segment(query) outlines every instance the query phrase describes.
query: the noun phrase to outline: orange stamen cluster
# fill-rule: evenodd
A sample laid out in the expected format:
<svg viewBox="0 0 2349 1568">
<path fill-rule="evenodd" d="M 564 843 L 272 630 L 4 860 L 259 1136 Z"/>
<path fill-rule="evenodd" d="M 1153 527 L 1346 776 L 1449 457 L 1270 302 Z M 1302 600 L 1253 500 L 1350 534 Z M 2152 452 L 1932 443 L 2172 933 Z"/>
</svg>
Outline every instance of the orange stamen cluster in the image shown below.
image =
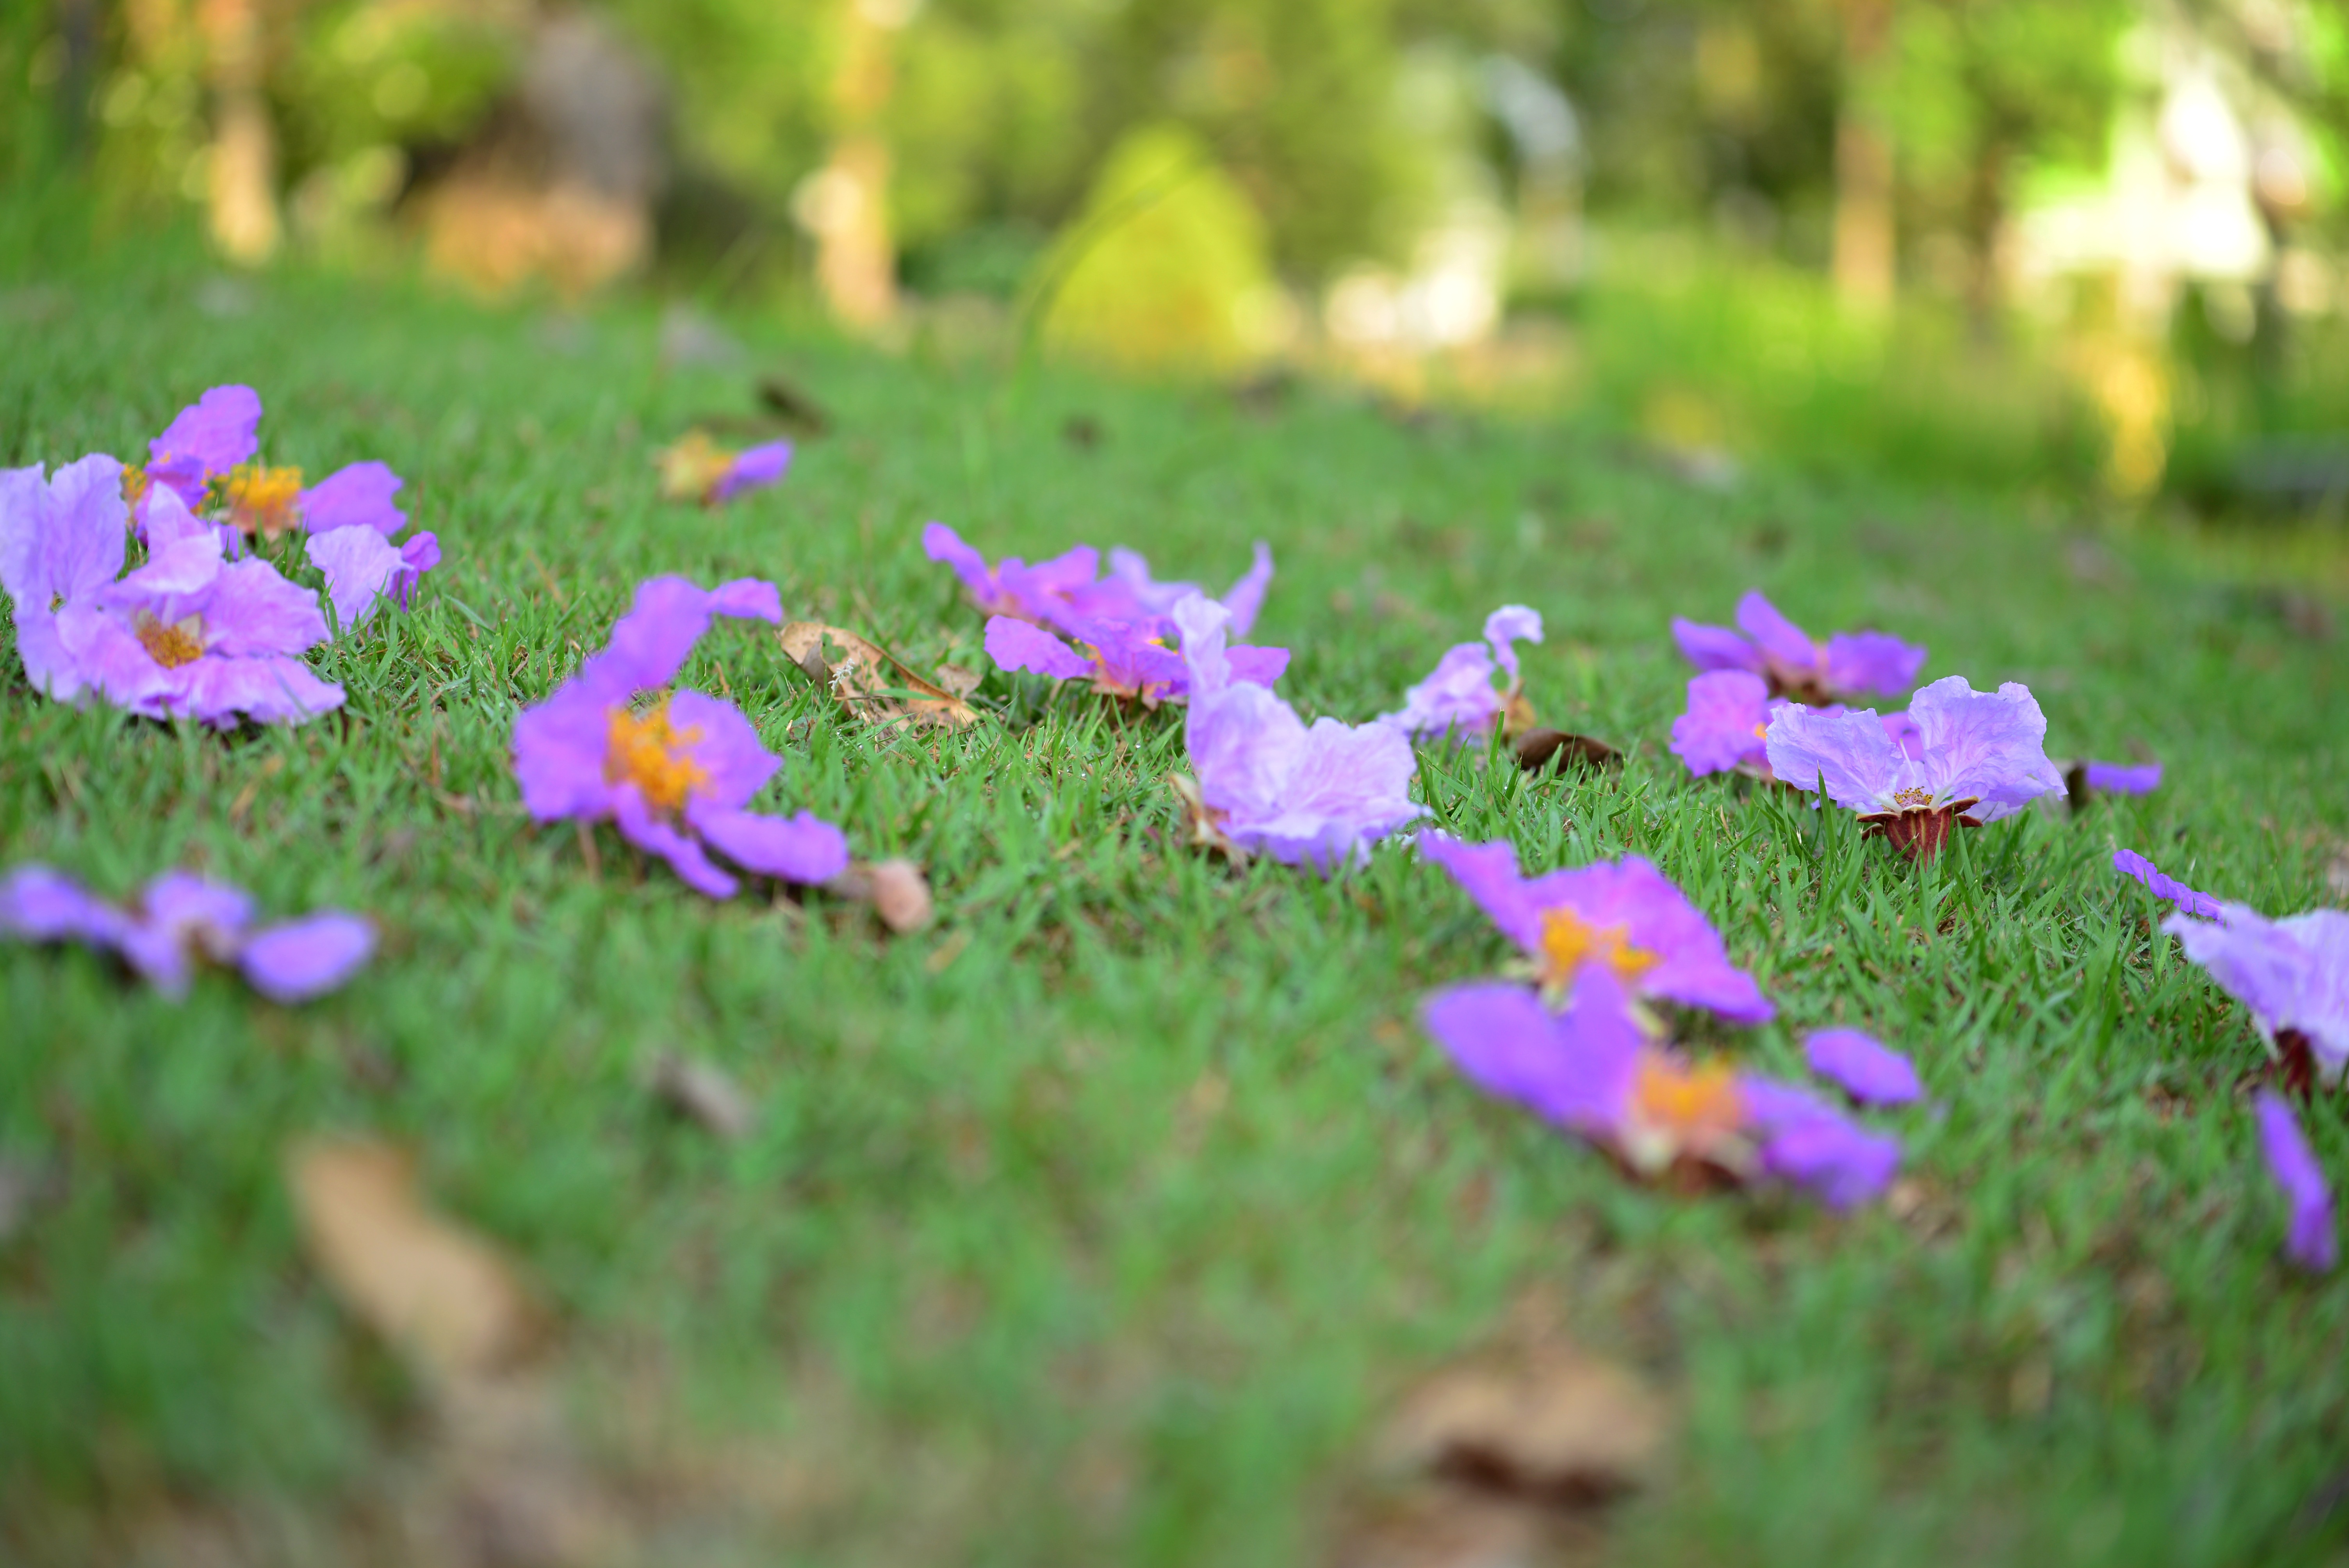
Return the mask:
<svg viewBox="0 0 2349 1568">
<path fill-rule="evenodd" d="M 128 504 L 135 507 L 144 496 L 150 485 L 149 476 L 143 468 L 127 465 L 122 469 L 120 479 L 122 499 Z"/>
<path fill-rule="evenodd" d="M 1912 786 L 1899 790 L 1893 797 L 1893 805 L 1905 809 L 1924 809 L 1932 806 L 1932 797 L 1930 791 L 1921 788 Z"/>
<path fill-rule="evenodd" d="M 705 501 L 731 468 L 735 454 L 716 445 L 705 433 L 697 428 L 659 452 L 656 459 L 665 498 Z"/>
<path fill-rule="evenodd" d="M 688 798 L 709 780 L 707 769 L 685 749 L 702 737 L 698 727 L 678 728 L 672 725 L 666 699 L 640 716 L 626 708 L 614 708 L 609 718 L 605 774 L 608 783 L 633 782 L 646 801 L 653 810 L 673 816 L 681 812 Z"/>
<path fill-rule="evenodd" d="M 156 662 L 167 668 L 176 668 L 192 662 L 201 656 L 203 651 L 201 620 L 191 615 L 175 624 L 167 624 L 151 615 L 141 615 L 135 630 L 136 638 Z"/>
<path fill-rule="evenodd" d="M 292 531 L 297 524 L 296 510 L 303 487 L 302 469 L 292 467 L 271 467 L 248 464 L 234 469 L 220 482 L 231 521 L 244 532 L 274 538 Z"/>
<path fill-rule="evenodd" d="M 1630 1120 L 1644 1130 L 1668 1134 L 1674 1147 L 1700 1151 L 1736 1133 L 1744 1123 L 1744 1107 L 1736 1088 L 1734 1071 L 1721 1061 L 1693 1067 L 1666 1056 L 1651 1053 L 1642 1056 L 1636 1071 L 1630 1110 Z"/>
<path fill-rule="evenodd" d="M 1629 983 L 1659 965 L 1661 956 L 1628 942 L 1625 925 L 1594 926 L 1571 909 L 1544 910 L 1541 944 L 1546 980 L 1555 983 L 1568 982 L 1587 963 L 1604 962 L 1619 978 Z"/>
</svg>

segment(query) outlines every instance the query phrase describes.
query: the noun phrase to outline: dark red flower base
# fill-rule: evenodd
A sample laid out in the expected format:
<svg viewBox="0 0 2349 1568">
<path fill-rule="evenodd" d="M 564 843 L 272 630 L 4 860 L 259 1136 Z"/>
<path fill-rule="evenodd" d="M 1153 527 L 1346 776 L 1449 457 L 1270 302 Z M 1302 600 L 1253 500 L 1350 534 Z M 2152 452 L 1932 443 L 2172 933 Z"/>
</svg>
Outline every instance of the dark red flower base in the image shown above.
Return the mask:
<svg viewBox="0 0 2349 1568">
<path fill-rule="evenodd" d="M 1911 861 L 1920 863 L 1928 862 L 1939 853 L 1956 826 L 1981 827 L 1980 820 L 1962 814 L 1975 801 L 1966 800 L 1938 809 L 1912 809 L 1902 811 L 1862 815 L 1858 820 L 1864 824 L 1863 836 L 1884 838 Z"/>
</svg>

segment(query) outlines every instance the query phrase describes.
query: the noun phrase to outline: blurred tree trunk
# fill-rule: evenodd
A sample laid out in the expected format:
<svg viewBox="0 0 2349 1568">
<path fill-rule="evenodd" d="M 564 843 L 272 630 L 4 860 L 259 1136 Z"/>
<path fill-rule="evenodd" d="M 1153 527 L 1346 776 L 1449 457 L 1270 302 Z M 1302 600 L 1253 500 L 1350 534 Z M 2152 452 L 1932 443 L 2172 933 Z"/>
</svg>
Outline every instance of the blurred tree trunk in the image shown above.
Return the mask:
<svg viewBox="0 0 2349 1568">
<path fill-rule="evenodd" d="M 1969 263 L 1965 283 L 1965 304 L 1969 323 L 1978 340 L 1987 341 L 1995 332 L 2000 288 L 1998 248 L 2007 218 L 2006 176 L 2012 152 L 2003 134 L 1987 133 L 1975 151 L 1969 175 L 1964 211 L 1964 231 Z"/>
<path fill-rule="evenodd" d="M 1836 143 L 1836 201 L 1832 266 L 1837 293 L 1847 304 L 1878 309 L 1891 303 L 1895 286 L 1894 170 L 1892 147 L 1878 97 L 1878 79 L 1889 64 L 1893 0 L 1840 0 L 1844 41 Z"/>
<path fill-rule="evenodd" d="M 834 315 L 854 327 L 870 328 L 885 325 L 895 314 L 895 253 L 888 216 L 890 151 L 881 126 L 894 84 L 893 57 L 895 34 L 911 17 L 914 7 L 904 0 L 847 0 L 842 60 L 834 88 L 836 129 L 813 214 L 818 244 L 817 274 L 826 300 Z"/>
<path fill-rule="evenodd" d="M 98 78 L 100 46 L 99 0 L 57 0 L 57 32 L 65 52 L 57 98 L 60 153 L 64 163 L 78 168 L 85 162 L 88 150 L 90 106 Z"/>
<path fill-rule="evenodd" d="M 206 77 L 212 99 L 212 139 L 209 161 L 209 219 L 213 238 L 228 259 L 248 266 L 265 261 L 275 252 L 283 235 L 275 196 L 276 154 L 274 133 L 263 93 L 262 20 L 258 0 L 200 0 L 196 15 L 204 47 Z"/>
</svg>

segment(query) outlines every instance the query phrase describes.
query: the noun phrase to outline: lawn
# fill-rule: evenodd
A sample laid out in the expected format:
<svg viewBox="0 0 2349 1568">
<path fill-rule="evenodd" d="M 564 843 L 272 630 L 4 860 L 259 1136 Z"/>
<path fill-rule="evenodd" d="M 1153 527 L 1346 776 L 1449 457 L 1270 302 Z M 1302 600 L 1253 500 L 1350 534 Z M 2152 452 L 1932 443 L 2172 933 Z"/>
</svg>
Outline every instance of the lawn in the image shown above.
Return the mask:
<svg viewBox="0 0 2349 1568">
<path fill-rule="evenodd" d="M 380 457 L 448 554 L 418 601 L 313 659 L 350 692 L 345 717 L 223 737 L 42 701 L 0 641 L 0 843 L 119 893 L 172 864 L 240 882 L 273 913 L 340 904 L 380 923 L 376 962 L 336 995 L 286 1010 L 215 974 L 173 1004 L 81 951 L 1 946 L 0 1155 L 36 1193 L 0 1245 L 0 1553 L 14 1563 L 416 1561 L 401 1507 L 440 1439 L 416 1379 L 320 1281 L 287 1199 L 286 1150 L 318 1132 L 375 1133 L 414 1150 L 431 1202 L 498 1248 L 547 1308 L 546 1367 L 585 1471 L 628 1521 L 609 1559 L 645 1563 L 1283 1563 L 1318 1558 L 1361 1505 L 1385 1412 L 1430 1369 L 1545 1313 L 1662 1392 L 1672 1436 L 1651 1483 L 1606 1517 L 1609 1561 L 1682 1563 L 2338 1563 L 2349 1543 L 2349 1275 L 2292 1273 L 2245 1102 L 2263 1054 L 2249 1018 L 2147 925 L 2163 909 L 2109 869 L 2116 847 L 2277 914 L 2338 902 L 2349 816 L 2349 677 L 2321 622 L 2349 598 L 2349 552 L 2313 535 L 2208 537 L 2046 492 L 2021 498 L 1754 465 L 1733 490 L 1694 488 L 1592 426 L 1462 413 L 1410 419 L 1310 387 L 1276 403 L 871 350 L 741 317 L 742 362 L 663 368 L 654 304 L 494 310 L 295 271 L 226 285 L 171 245 L 36 243 L 17 225 L 0 296 L 0 463 L 129 457 L 210 384 L 259 387 L 267 455 L 313 471 Z M 1654 1191 L 1459 1078 L 1415 1023 L 1432 987 L 1495 972 L 1506 944 L 1453 884 L 1396 841 L 1336 879 L 1186 851 L 1165 775 L 1183 765 L 1180 722 L 989 670 L 972 731 L 914 736 L 850 723 L 752 623 L 719 623 L 683 678 L 734 697 L 788 765 L 759 803 L 840 822 L 859 856 L 918 860 L 938 902 L 932 929 L 895 937 L 859 905 L 762 884 L 715 903 L 621 843 L 528 820 L 507 759 L 512 722 L 595 651 L 644 576 L 773 579 L 788 615 L 850 625 L 909 657 L 986 668 L 979 616 L 916 542 L 936 517 L 994 555 L 1130 543 L 1164 573 L 1227 583 L 1263 538 L 1279 564 L 1257 638 L 1296 652 L 1281 690 L 1305 712 L 1368 718 L 1505 601 L 1547 617 L 1526 682 L 1541 717 L 1625 746 L 1621 771 L 1547 779 L 1423 748 L 1417 790 L 1440 825 L 1551 867 L 1639 851 L 1679 882 L 1780 1006 L 1777 1023 L 1696 1039 L 1796 1078 L 1802 1032 L 1841 1020 L 1914 1053 L 1930 1104 L 1888 1119 L 1908 1150 L 1896 1199 L 1842 1216 L 1785 1195 Z M 1816 631 L 1876 624 L 1930 645 L 1927 676 L 2029 683 L 2050 717 L 2050 754 L 2163 759 L 2158 793 L 1991 826 L 1923 873 L 1794 798 L 1687 773 L 1663 746 L 1687 674 L 1666 634 L 1673 614 L 1718 621 L 1754 584 Z M 713 511 L 660 500 L 651 453 L 702 417 L 749 413 L 755 374 L 783 369 L 833 416 L 781 486 Z M 663 1048 L 719 1064 L 753 1104 L 752 1131 L 730 1144 L 665 1111 L 643 1085 Z M 2306 1119 L 2334 1181 L 2349 1174 L 2349 1121 L 2336 1095 Z"/>
</svg>

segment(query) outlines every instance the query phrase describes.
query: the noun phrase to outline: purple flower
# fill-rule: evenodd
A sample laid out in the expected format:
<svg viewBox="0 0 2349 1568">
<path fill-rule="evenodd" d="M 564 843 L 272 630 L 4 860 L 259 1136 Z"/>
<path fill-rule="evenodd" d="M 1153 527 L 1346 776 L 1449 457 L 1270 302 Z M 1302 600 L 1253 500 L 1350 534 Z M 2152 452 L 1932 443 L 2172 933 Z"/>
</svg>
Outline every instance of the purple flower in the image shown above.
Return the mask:
<svg viewBox="0 0 2349 1568">
<path fill-rule="evenodd" d="M 1377 722 L 1392 725 L 1412 738 L 1485 735 L 1507 712 L 1522 688 L 1521 670 L 1514 645 L 1519 640 L 1541 643 L 1544 632 L 1538 613 L 1521 605 L 1505 605 L 1491 613 L 1485 624 L 1485 642 L 1456 645 L 1443 655 L 1430 676 L 1406 691 L 1403 709 L 1381 716 Z M 1506 690 L 1496 690 L 1492 683 L 1497 668 L 1509 676 Z"/>
<path fill-rule="evenodd" d="M 2220 986 L 2249 1007 L 2263 1037 L 2276 1047 L 2291 1069 L 2295 1055 L 2303 1053 L 2317 1079 L 2329 1084 L 2337 1080 L 2349 1058 L 2349 912 L 2321 910 L 2273 921 L 2240 903 L 2220 903 L 2215 920 L 2201 920 L 2181 912 L 2166 919 L 2161 929 L 2178 936 L 2189 958 L 2209 970 Z"/>
<path fill-rule="evenodd" d="M 2025 686 L 2009 682 L 1993 694 L 1974 692 L 1962 677 L 1951 676 L 1919 691 L 1909 711 L 1918 728 L 1918 754 L 1905 755 L 1872 711 L 1831 713 L 1793 705 L 1772 720 L 1766 739 L 1767 758 L 1776 778 L 1801 789 L 1820 791 L 1859 814 L 1869 833 L 1884 836 L 1914 859 L 1930 859 L 1957 821 L 1973 827 L 2008 816 L 2037 796 L 2063 789 L 2063 779 L 2044 755 L 2045 718 Z"/>
<path fill-rule="evenodd" d="M 781 623 L 780 597 L 772 583 L 743 578 L 706 592 L 682 578 L 664 575 L 640 584 L 631 612 L 615 624 L 610 643 L 550 698 L 518 716 L 513 733 L 514 765 L 526 809 L 538 821 L 612 820 L 632 845 L 666 859 L 688 884 L 714 898 L 730 897 L 739 882 L 709 859 L 712 849 L 748 871 L 804 883 L 825 881 L 846 869 L 849 854 L 841 830 L 804 811 L 789 820 L 743 810 L 781 766 L 740 713 L 728 702 L 686 688 L 642 701 L 672 681 L 714 614 Z"/>
<path fill-rule="evenodd" d="M 2134 767 L 2092 760 L 2084 764 L 2086 788 L 2095 792 L 2137 795 L 2149 794 L 2159 786 L 2163 772 L 2162 765 L 2158 762 Z"/>
<path fill-rule="evenodd" d="M 2147 858 L 2133 851 L 2123 850 L 2115 851 L 2113 865 L 2117 872 L 2141 882 L 2156 897 L 2171 902 L 2186 913 L 2216 918 L 2220 913 L 2220 902 L 2210 895 L 2194 890 L 2163 873 Z"/>
<path fill-rule="evenodd" d="M 191 517 L 172 490 L 158 489 L 150 499 L 150 560 L 84 602 L 64 605 L 57 622 L 59 642 L 85 683 L 116 706 L 150 717 L 191 717 L 220 727 L 233 727 L 241 716 L 264 723 L 299 723 L 342 705 L 343 688 L 319 680 L 297 655 L 326 639 L 326 627 L 314 593 L 285 580 L 266 561 L 224 561 L 219 531 Z"/>
<path fill-rule="evenodd" d="M 1719 935 L 1707 920 L 1651 862 L 1639 855 L 1526 879 L 1517 872 L 1515 849 L 1507 842 L 1469 845 L 1439 832 L 1426 831 L 1417 840 L 1422 853 L 1445 869 L 1532 962 L 1543 990 L 1554 998 L 1569 996 L 1594 975 L 1603 975 L 1635 996 L 1710 1010 L 1738 1023 L 1759 1024 L 1775 1014 L 1752 977 L 1730 965 Z"/>
<path fill-rule="evenodd" d="M 117 954 L 158 990 L 175 997 L 185 995 L 197 959 L 238 969 L 256 990 L 275 1002 L 291 1005 L 339 987 L 373 953 L 375 934 L 367 921 L 333 910 L 295 921 L 255 927 L 252 900 L 240 890 L 183 872 L 168 872 L 150 882 L 127 908 L 98 899 L 62 874 L 35 863 L 19 868 L 0 883 L 0 934 L 32 942 L 76 941 Z"/>
<path fill-rule="evenodd" d="M 2338 1248 L 2330 1190 L 2288 1102 L 2271 1090 L 2262 1089 L 2254 1099 L 2264 1159 L 2274 1181 L 2288 1202 L 2292 1215 L 2284 1251 L 2292 1262 L 2312 1274 L 2329 1271 L 2337 1263 Z"/>
<path fill-rule="evenodd" d="M 1899 1168 L 1902 1150 L 1897 1138 L 1866 1130 L 1806 1090 L 1749 1076 L 1739 1078 L 1740 1095 L 1758 1140 L 1761 1169 L 1784 1181 L 1807 1189 L 1831 1207 L 1843 1211 L 1875 1198 L 1889 1185 Z"/>
<path fill-rule="evenodd" d="M 1762 677 L 1743 670 L 1714 670 L 1692 677 L 1687 686 L 1687 710 L 1673 722 L 1671 749 L 1685 761 L 1694 778 L 1732 770 L 1765 779 L 1774 778 L 1766 756 L 1765 733 L 1777 714 L 1794 706 L 1788 698 L 1773 696 Z M 1904 712 L 1878 715 L 1878 722 L 1892 743 L 1912 758 L 1921 754 L 1915 722 Z M 1843 708 L 1832 706 L 1820 711 L 1841 714 Z"/>
<path fill-rule="evenodd" d="M 1189 809 L 1195 841 L 1239 855 L 1262 852 L 1287 863 L 1309 862 L 1324 870 L 1366 858 L 1368 843 L 1424 813 L 1407 795 L 1416 768 L 1409 741 L 1392 728 L 1375 724 L 1351 727 L 1326 716 L 1308 727 L 1290 707 L 1265 686 L 1239 677 L 1225 647 L 1228 611 L 1195 594 L 1174 607 L 1190 686 L 1184 737 L 1195 779 L 1177 782 Z"/>
<path fill-rule="evenodd" d="M 951 566 L 980 610 L 1083 636 L 1086 627 L 1104 622 L 1127 622 L 1148 628 L 1147 635 L 1164 638 L 1173 634 L 1172 609 L 1185 598 L 1203 593 L 1195 583 L 1154 582 L 1142 555 L 1123 549 L 1112 550 L 1111 574 L 1098 580 L 1099 554 L 1092 546 L 1081 546 L 1031 567 L 1013 557 L 993 566 L 948 526 L 933 521 L 923 530 L 923 547 L 929 558 Z M 1244 636 L 1257 614 L 1273 570 L 1269 548 L 1257 542 L 1252 565 L 1221 603 L 1230 615 L 1229 634 Z"/>
<path fill-rule="evenodd" d="M 1909 1058 L 1857 1030 L 1838 1028 L 1814 1032 L 1805 1041 L 1805 1057 L 1810 1069 L 1833 1082 L 1861 1104 L 1899 1105 L 1922 1099 L 1922 1088 Z"/>
<path fill-rule="evenodd" d="M 1061 680 L 1091 677 L 1094 692 L 1140 702 L 1147 708 L 1185 698 L 1188 690 L 1188 673 L 1181 655 L 1133 623 L 1107 622 L 1086 624 L 1076 635 L 1084 652 L 1074 650 L 1051 633 L 1011 616 L 991 616 L 986 629 L 986 649 L 998 666 L 1009 671 L 1023 670 Z M 1287 649 L 1239 646 L 1226 651 L 1234 680 L 1270 686 L 1285 670 L 1290 657 Z"/>
<path fill-rule="evenodd" d="M 793 449 L 790 441 L 779 440 L 751 448 L 735 455 L 709 490 L 708 500 L 712 504 L 721 503 L 750 490 L 771 485 L 782 480 L 791 461 Z"/>
<path fill-rule="evenodd" d="M 57 701 L 75 701 L 87 683 L 78 661 L 65 645 L 59 616 L 68 607 L 88 605 L 119 575 L 125 560 L 128 510 L 121 495 L 120 466 L 110 457 L 95 455 L 62 468 L 46 481 L 40 466 L 0 471 L 0 583 L 11 599 L 17 650 L 30 685 Z"/>
<path fill-rule="evenodd" d="M 1423 1006 L 1423 1025 L 1464 1074 L 1486 1092 L 1525 1106 L 1544 1119 L 1607 1148 L 1636 1173 L 1651 1176 L 1685 1162 L 1744 1179 L 1764 1172 L 1807 1188 L 1837 1208 L 1865 1201 L 1888 1184 L 1900 1157 L 1897 1141 L 1862 1130 L 1800 1090 L 1735 1072 L 1723 1064 L 1698 1064 L 1648 1041 L 1616 976 L 1600 969 L 1578 989 L 1566 1013 L 1554 1014 L 1525 988 L 1500 983 L 1472 984 L 1437 993 Z"/>
<path fill-rule="evenodd" d="M 1910 690 L 1926 657 L 1926 649 L 1878 632 L 1839 634 L 1821 645 L 1777 611 L 1759 591 L 1750 591 L 1738 602 L 1736 631 L 1675 618 L 1672 632 L 1684 655 L 1701 670 L 1744 670 L 1766 678 L 1773 692 L 1816 706 L 1872 692 L 1897 696 Z"/>
</svg>

